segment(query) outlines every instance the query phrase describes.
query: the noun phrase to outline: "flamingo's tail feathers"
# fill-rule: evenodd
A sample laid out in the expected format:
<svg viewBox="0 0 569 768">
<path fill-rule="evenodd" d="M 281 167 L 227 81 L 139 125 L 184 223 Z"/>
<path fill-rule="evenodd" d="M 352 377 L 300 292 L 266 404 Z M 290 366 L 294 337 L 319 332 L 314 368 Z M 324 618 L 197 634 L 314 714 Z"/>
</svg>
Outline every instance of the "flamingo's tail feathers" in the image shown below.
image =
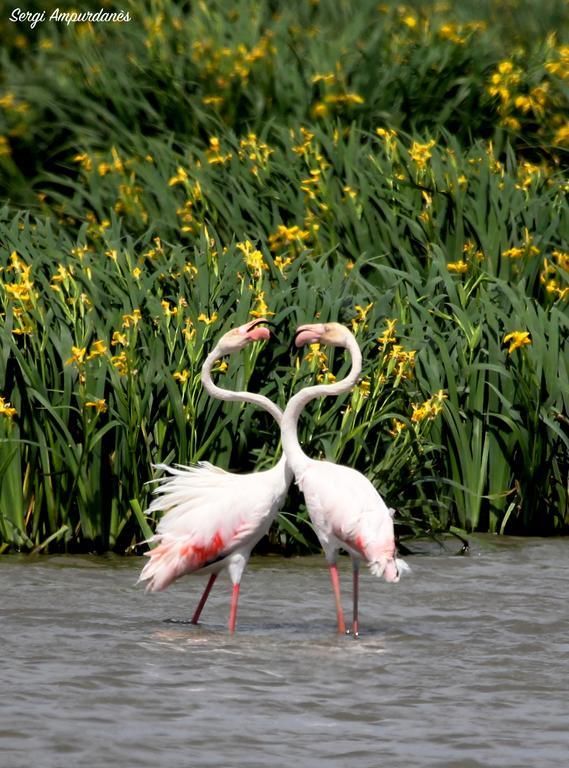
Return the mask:
<svg viewBox="0 0 569 768">
<path fill-rule="evenodd" d="M 181 525 L 183 520 L 192 519 L 192 516 L 209 505 L 217 503 L 224 487 L 230 486 L 233 494 L 237 493 L 235 487 L 239 477 L 206 462 L 199 462 L 198 465 L 189 467 L 177 465 L 173 466 L 161 464 L 155 465 L 155 469 L 163 471 L 165 475 L 149 482 L 155 483 L 154 497 L 145 512 L 146 515 L 158 512 L 167 513 L 158 525 L 157 531 L 160 535 L 173 533 Z"/>
<path fill-rule="evenodd" d="M 192 465 L 187 465 L 177 464 L 171 465 L 160 463 L 161 464 L 152 465 L 155 470 L 165 473 L 168 477 L 155 478 L 148 482 L 163 482 L 173 476 L 187 475 L 202 476 L 212 473 L 216 475 L 227 475 L 227 471 L 216 466 L 207 461 L 199 461 Z"/>
<path fill-rule="evenodd" d="M 158 464 L 153 466 L 157 470 L 162 471 L 164 475 L 149 481 L 149 483 L 157 483 L 158 487 L 154 489 L 154 493 L 162 493 L 164 486 L 168 487 L 173 484 L 178 486 L 185 485 L 189 488 L 208 487 L 215 486 L 221 481 L 230 481 L 234 475 L 208 462 L 201 461 L 196 465 L 191 466 Z"/>
<path fill-rule="evenodd" d="M 368 562 L 372 574 L 379 578 L 383 577 L 387 582 L 396 583 L 399 581 L 402 574 L 410 572 L 411 570 L 408 564 L 403 559 L 395 558 L 380 557 L 376 560 Z"/>
<path fill-rule="evenodd" d="M 400 574 L 409 573 L 413 572 L 411 568 L 405 560 L 398 558 L 397 557 L 395 561 L 398 570 Z"/>
<path fill-rule="evenodd" d="M 153 549 L 144 554 L 150 558 L 141 572 L 138 582 L 147 582 L 146 589 L 153 592 L 163 590 L 179 577 L 190 570 L 188 560 L 187 548 L 181 547 L 179 542 L 172 541 L 161 543 Z"/>
<path fill-rule="evenodd" d="M 385 570 L 386 562 L 384 558 L 374 561 L 369 561 L 369 567 L 372 574 L 380 579 L 383 575 Z"/>
</svg>

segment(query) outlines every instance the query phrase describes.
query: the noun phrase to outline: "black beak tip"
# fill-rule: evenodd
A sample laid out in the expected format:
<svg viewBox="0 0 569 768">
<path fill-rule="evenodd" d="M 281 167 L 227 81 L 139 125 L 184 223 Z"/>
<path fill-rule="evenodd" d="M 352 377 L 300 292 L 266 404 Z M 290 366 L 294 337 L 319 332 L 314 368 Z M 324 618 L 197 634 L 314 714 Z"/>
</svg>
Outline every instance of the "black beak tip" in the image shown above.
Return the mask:
<svg viewBox="0 0 569 768">
<path fill-rule="evenodd" d="M 267 325 L 273 327 L 278 327 L 278 325 L 273 321 L 263 318 L 257 318 L 259 319 L 253 321 L 249 323 L 248 327 L 253 328 L 259 325 Z"/>
</svg>

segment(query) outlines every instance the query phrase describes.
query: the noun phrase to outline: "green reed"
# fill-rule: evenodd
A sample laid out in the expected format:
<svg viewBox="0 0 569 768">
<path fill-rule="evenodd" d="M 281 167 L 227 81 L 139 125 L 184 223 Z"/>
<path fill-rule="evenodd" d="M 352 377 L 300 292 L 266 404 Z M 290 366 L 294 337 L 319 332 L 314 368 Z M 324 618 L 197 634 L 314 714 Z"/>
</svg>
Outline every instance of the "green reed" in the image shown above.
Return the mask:
<svg viewBox="0 0 569 768">
<path fill-rule="evenodd" d="M 278 433 L 268 416 L 249 407 L 212 402 L 201 389 L 199 369 L 220 332 L 253 316 L 270 316 L 278 323 L 272 344 L 251 349 L 215 372 L 222 385 L 261 391 L 283 406 L 294 391 L 315 379 L 327 381 L 347 370 L 342 355 L 321 348 L 292 354 L 289 344 L 297 323 L 336 318 L 353 328 L 365 354 L 363 378 L 352 394 L 311 404 L 301 421 L 301 437 L 311 454 L 356 466 L 370 477 L 397 512 L 402 531 L 460 529 L 544 533 L 566 530 L 569 430 L 567 379 L 569 272 L 569 211 L 567 201 L 567 47 L 562 36 L 565 5 L 551 1 L 536 14 L 531 2 L 519 4 L 515 17 L 499 3 L 463 4 L 459 10 L 426 4 L 363 3 L 355 15 L 350 4 L 329 2 L 268 5 L 254 2 L 194 4 L 190 9 L 168 0 L 130 4 L 134 22 L 113 28 L 45 25 L 33 31 L 8 25 L 0 79 L 0 190 L 6 202 L 0 216 L 0 548 L 126 550 L 150 534 L 154 521 L 145 519 L 153 463 L 209 460 L 240 471 L 269 466 L 279 453 Z M 307 548 L 314 544 L 305 514 L 294 494 L 271 535 L 274 546 Z"/>
</svg>

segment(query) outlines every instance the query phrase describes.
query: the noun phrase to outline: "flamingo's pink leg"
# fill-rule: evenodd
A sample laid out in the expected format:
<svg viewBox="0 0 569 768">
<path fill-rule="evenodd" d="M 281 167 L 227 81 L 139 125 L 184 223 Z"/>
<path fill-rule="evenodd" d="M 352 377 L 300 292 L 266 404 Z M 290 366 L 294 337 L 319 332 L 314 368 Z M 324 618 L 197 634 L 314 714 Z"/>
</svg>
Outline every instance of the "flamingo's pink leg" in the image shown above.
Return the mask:
<svg viewBox="0 0 569 768">
<path fill-rule="evenodd" d="M 359 629 L 359 567 L 354 566 L 353 571 L 353 621 L 352 630 L 354 637 L 358 637 Z"/>
<path fill-rule="evenodd" d="M 329 568 L 336 606 L 338 626 L 338 633 L 345 634 L 346 630 L 340 594 L 340 587 L 338 571 L 336 564 L 330 564 Z"/>
<path fill-rule="evenodd" d="M 191 620 L 191 624 L 197 624 L 199 620 L 202 611 L 208 598 L 210 592 L 217 577 L 218 573 L 213 573 L 210 577 L 197 607 Z"/>
<path fill-rule="evenodd" d="M 233 589 L 232 596 L 230 612 L 229 625 L 229 630 L 232 634 L 235 630 L 236 620 L 238 600 L 239 594 L 240 584 L 238 583 L 233 585 Z"/>
</svg>

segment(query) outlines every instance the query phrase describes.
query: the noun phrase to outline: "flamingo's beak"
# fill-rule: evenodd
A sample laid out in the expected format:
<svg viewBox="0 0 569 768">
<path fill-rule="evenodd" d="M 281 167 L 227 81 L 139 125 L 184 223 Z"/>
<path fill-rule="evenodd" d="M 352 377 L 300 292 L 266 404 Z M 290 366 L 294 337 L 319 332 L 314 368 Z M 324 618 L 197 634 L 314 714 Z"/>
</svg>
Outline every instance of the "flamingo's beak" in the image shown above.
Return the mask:
<svg viewBox="0 0 569 768">
<path fill-rule="evenodd" d="M 258 318 L 240 327 L 240 331 L 244 334 L 248 340 L 255 341 L 268 340 L 270 337 L 270 330 L 264 326 L 270 322 L 264 318 Z"/>
<path fill-rule="evenodd" d="M 299 326 L 296 331 L 294 341 L 297 348 L 307 344 L 318 343 L 322 335 L 325 331 L 325 325 L 320 323 L 318 324 L 310 324 Z"/>
</svg>

